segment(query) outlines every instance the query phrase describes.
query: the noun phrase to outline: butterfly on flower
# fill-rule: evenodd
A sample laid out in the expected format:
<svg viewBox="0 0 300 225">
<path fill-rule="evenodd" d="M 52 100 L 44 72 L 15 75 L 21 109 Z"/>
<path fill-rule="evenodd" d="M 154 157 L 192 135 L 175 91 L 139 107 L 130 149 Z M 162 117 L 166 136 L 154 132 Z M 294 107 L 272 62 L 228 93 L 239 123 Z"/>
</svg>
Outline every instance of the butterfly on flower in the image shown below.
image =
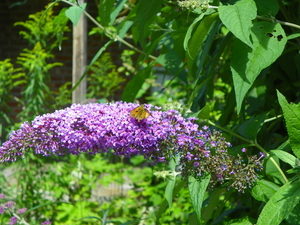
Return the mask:
<svg viewBox="0 0 300 225">
<path fill-rule="evenodd" d="M 150 116 L 150 112 L 145 108 L 143 104 L 139 105 L 141 106 L 135 108 L 130 112 L 130 116 L 133 118 L 137 119 L 138 121 L 139 122 L 144 119 L 148 118 Z"/>
</svg>

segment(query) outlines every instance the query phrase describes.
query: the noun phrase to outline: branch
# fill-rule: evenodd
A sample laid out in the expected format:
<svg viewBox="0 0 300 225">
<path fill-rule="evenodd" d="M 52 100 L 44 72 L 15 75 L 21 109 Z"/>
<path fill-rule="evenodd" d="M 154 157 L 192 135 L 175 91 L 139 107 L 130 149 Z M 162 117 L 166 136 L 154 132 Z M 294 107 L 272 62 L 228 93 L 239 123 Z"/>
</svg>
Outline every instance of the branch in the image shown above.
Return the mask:
<svg viewBox="0 0 300 225">
<path fill-rule="evenodd" d="M 156 57 L 152 55 L 150 55 L 137 48 L 128 42 L 123 39 L 118 35 L 113 33 L 104 27 L 88 13 L 84 10 L 83 13 L 98 27 L 104 31 L 105 35 L 109 38 L 113 40 L 118 41 L 122 43 L 128 47 L 139 53 L 144 55 L 154 60 L 156 60 Z M 70 2 L 67 0 L 59 0 L 65 3 L 73 6 L 77 7 L 79 6 L 75 4 Z"/>
</svg>

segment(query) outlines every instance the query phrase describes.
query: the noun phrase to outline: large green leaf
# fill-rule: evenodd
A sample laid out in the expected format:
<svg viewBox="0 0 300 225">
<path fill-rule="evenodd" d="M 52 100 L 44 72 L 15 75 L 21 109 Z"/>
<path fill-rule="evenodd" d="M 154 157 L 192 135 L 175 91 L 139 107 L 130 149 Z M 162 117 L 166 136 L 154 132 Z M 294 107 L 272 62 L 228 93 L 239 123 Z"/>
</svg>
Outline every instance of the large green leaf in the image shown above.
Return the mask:
<svg viewBox="0 0 300 225">
<path fill-rule="evenodd" d="M 257 12 L 256 6 L 254 1 L 252 0 L 242 0 L 235 3 L 237 4 L 225 6 L 220 6 L 218 10 L 220 15 L 220 18 L 226 27 L 239 39 L 250 47 L 252 47 L 252 44 L 250 39 L 250 35 L 251 31 L 250 30 L 252 26 L 252 20 L 256 18 Z"/>
<path fill-rule="evenodd" d="M 132 102 L 134 101 L 136 96 L 138 92 L 142 86 L 145 80 L 146 79 L 150 76 L 152 71 L 152 67 L 149 66 L 149 67 L 143 69 L 138 72 L 133 78 L 133 79 L 128 82 L 122 95 L 122 99 L 123 101 Z"/>
<path fill-rule="evenodd" d="M 111 20 L 110 16 L 112 11 L 114 7 L 115 0 L 101 0 L 99 4 L 98 11 L 99 16 L 101 21 L 101 23 L 104 27 L 108 25 L 111 21 L 109 20 Z"/>
<path fill-rule="evenodd" d="M 262 114 L 252 117 L 244 123 L 238 128 L 238 132 L 244 136 L 252 140 L 255 140 L 257 135 L 261 128 L 264 123 L 265 118 L 267 113 L 262 113 Z"/>
<path fill-rule="evenodd" d="M 198 223 L 201 224 L 201 211 L 205 193 L 210 180 L 210 175 L 208 175 L 202 179 L 200 181 L 192 177 L 189 177 L 189 189 L 190 195 L 194 209 L 195 212 L 197 216 Z"/>
<path fill-rule="evenodd" d="M 188 59 L 193 60 L 197 54 L 204 40 L 206 39 L 212 24 L 217 19 L 218 13 L 208 14 L 213 12 L 214 11 L 210 11 L 199 15 L 193 22 L 189 27 L 185 36 L 184 43 L 184 47 L 188 54 Z"/>
<path fill-rule="evenodd" d="M 251 35 L 253 42 L 253 49 L 252 49 L 238 39 L 236 39 L 233 46 L 231 62 L 231 68 L 234 84 L 237 105 L 237 109 L 238 113 L 240 112 L 242 103 L 245 96 L 259 74 L 262 70 L 270 65 L 280 56 L 284 49 L 285 45 L 287 41 L 286 36 L 284 31 L 279 23 L 272 23 L 262 21 L 264 22 L 258 22 L 254 24 L 251 30 Z"/>
<path fill-rule="evenodd" d="M 162 0 L 148 0 L 146 1 L 139 1 L 137 8 L 136 15 L 136 22 L 138 26 L 138 28 L 140 40 L 141 41 L 143 42 L 143 38 L 148 34 L 149 26 L 152 21 L 153 16 L 157 14 L 161 8 L 162 4 Z"/>
<path fill-rule="evenodd" d="M 83 12 L 84 11 L 87 4 L 85 3 L 79 6 L 72 6 L 68 9 L 65 11 L 65 15 L 71 20 L 74 26 L 78 26 L 77 25 L 80 19 L 80 17 Z"/>
<path fill-rule="evenodd" d="M 292 104 L 294 103 L 289 104 L 285 98 L 281 93 L 277 91 L 278 99 L 280 105 L 283 111 L 284 116 L 290 140 L 290 145 L 291 143 L 292 150 L 297 157 L 300 158 L 300 140 L 299 135 L 300 137 L 300 104 Z"/>
<path fill-rule="evenodd" d="M 176 51 L 172 50 L 171 50 L 164 54 L 162 54 L 158 57 L 157 57 L 156 61 L 160 64 L 165 67 L 170 74 L 177 74 L 183 66 L 183 63 Z"/>
<path fill-rule="evenodd" d="M 291 183 L 289 182 L 284 185 L 281 187 L 279 189 L 271 198 L 267 203 L 263 209 L 258 219 L 257 224 L 258 225 L 279 225 L 284 219 L 284 218 L 288 217 L 294 208 L 299 202 L 300 198 L 300 182 L 298 179 L 298 181 Z"/>
<path fill-rule="evenodd" d="M 123 8 L 123 7 L 127 0 L 120 0 L 118 1 L 117 1 L 116 5 L 113 7 L 114 9 L 110 15 L 110 23 L 112 24 L 116 19 L 120 12 Z M 113 2 L 115 2 L 114 0 Z"/>
<path fill-rule="evenodd" d="M 266 180 L 260 179 L 259 181 L 258 179 L 256 185 L 252 188 L 251 193 L 252 195 L 256 200 L 266 202 L 278 191 L 279 188 L 280 187 L 272 182 Z"/>
<path fill-rule="evenodd" d="M 173 158 L 173 160 L 172 158 L 169 164 L 170 170 L 171 172 L 172 170 L 173 176 L 169 176 L 170 180 L 169 178 L 167 185 L 165 192 L 165 196 L 167 201 L 170 208 L 172 207 L 173 194 L 176 182 L 176 166 L 178 162 L 179 157 L 177 155 L 177 159 Z"/>
<path fill-rule="evenodd" d="M 257 8 L 258 13 L 260 16 L 264 16 L 268 17 L 272 16 L 275 17 L 279 10 L 279 6 L 278 1 L 270 0 L 262 0 L 264 1 L 259 0 L 255 0 Z"/>
<path fill-rule="evenodd" d="M 295 167 L 296 157 L 293 155 L 285 151 L 279 150 L 271 150 L 272 153 L 276 155 L 279 159 L 286 163 L 288 163 L 291 167 Z"/>
</svg>

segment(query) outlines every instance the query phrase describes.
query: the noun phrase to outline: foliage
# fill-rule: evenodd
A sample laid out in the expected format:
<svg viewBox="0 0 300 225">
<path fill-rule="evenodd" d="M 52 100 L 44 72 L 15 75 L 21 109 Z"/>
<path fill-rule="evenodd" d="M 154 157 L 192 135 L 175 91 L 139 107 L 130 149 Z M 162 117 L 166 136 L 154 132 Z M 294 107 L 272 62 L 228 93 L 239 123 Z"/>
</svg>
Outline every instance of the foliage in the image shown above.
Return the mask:
<svg viewBox="0 0 300 225">
<path fill-rule="evenodd" d="M 0 109 L 1 107 L 0 114 L 0 140 L 7 138 L 6 135 L 11 132 L 9 125 L 10 126 L 11 126 L 13 121 L 12 120 L 9 115 L 12 111 L 9 105 L 8 104 L 12 99 L 13 97 L 11 92 L 14 86 L 15 86 L 21 83 L 16 81 L 16 79 L 20 78 L 20 76 L 15 74 L 15 70 L 13 64 L 9 61 L 11 60 L 7 59 L 3 61 L 0 61 Z"/>
<path fill-rule="evenodd" d="M 66 9 L 62 10 L 59 15 L 53 15 L 54 11 L 48 7 L 52 4 L 48 4 L 46 7 L 47 11 L 41 11 L 34 14 L 29 15 L 30 20 L 19 22 L 17 22 L 13 25 L 18 26 L 16 25 L 22 26 L 29 31 L 20 31 L 20 33 L 26 41 L 27 40 L 32 47 L 36 46 L 37 43 L 40 43 L 41 47 L 47 51 L 51 52 L 54 48 L 61 45 L 62 41 L 67 38 L 63 36 L 64 32 L 68 32 L 71 30 L 66 26 L 68 19 L 64 15 Z"/>
<path fill-rule="evenodd" d="M 169 217 L 166 212 L 176 210 L 177 195 L 181 190 L 186 194 L 185 184 L 187 184 L 191 203 L 183 201 L 179 208 L 184 208 L 182 224 L 298 224 L 300 220 L 298 211 L 299 205 L 299 132 L 300 128 L 299 113 L 299 76 L 300 72 L 299 37 L 299 1 L 274 1 L 243 0 L 235 1 L 166 1 L 160 0 L 138 1 L 130 1 L 130 8 L 125 0 L 117 1 L 109 0 L 101 2 L 99 18 L 100 23 L 90 17 L 95 24 L 110 40 L 99 52 L 115 41 L 119 41 L 140 56 L 131 64 L 134 75 L 123 91 L 122 100 L 132 102 L 137 97 L 153 77 L 154 67 L 158 65 L 165 70 L 165 74 L 173 76 L 168 83 L 162 86 L 162 94 L 167 87 L 182 93 L 187 93 L 183 97 L 178 94 L 164 100 L 152 99 L 162 105 L 171 100 L 185 104 L 197 115 L 200 123 L 204 123 L 225 131 L 227 138 L 234 146 L 230 152 L 236 156 L 242 148 L 247 147 L 247 154 L 254 155 L 261 151 L 266 154 L 263 172 L 254 187 L 243 195 L 220 185 L 212 189 L 207 189 L 210 179 L 209 175 L 200 180 L 190 178 L 187 183 L 173 177 L 168 180 L 165 195 L 166 199 L 161 201 L 157 208 L 153 206 L 160 201 L 161 191 L 156 200 L 149 199 L 155 189 L 151 189 L 152 181 L 143 186 L 150 188 L 149 195 L 130 194 L 130 197 L 138 199 L 125 198 L 123 208 L 105 205 L 102 218 L 104 222 L 115 219 L 126 222 L 142 219 L 147 224 L 153 222 L 148 217 L 152 208 L 155 208 L 155 224 L 173 224 L 180 223 L 178 215 Z M 58 214 L 48 216 L 64 222 L 77 217 L 71 213 L 71 207 L 60 207 Z M 86 13 L 79 5 L 66 0 L 60 0 L 78 13 L 67 14 L 72 21 L 77 21 L 81 13 Z M 100 210 L 91 210 L 94 205 L 90 202 L 83 201 L 82 205 L 89 215 L 101 215 Z M 89 191 L 81 192 L 73 186 L 66 195 L 74 196 L 88 195 Z M 145 218 L 142 214 L 143 205 L 147 205 L 149 212 Z M 105 163 L 95 162 L 94 166 L 98 169 L 105 167 Z M 64 190 L 60 190 L 58 197 L 55 201 L 61 201 Z M 56 178 L 71 180 L 65 173 Z M 58 188 L 66 187 L 68 182 L 64 180 Z M 194 213 L 185 214 L 193 204 Z M 170 168 L 172 174 L 177 174 L 176 166 Z M 117 198 L 111 203 L 122 204 Z M 246 158 L 241 160 L 247 164 Z M 144 175 L 140 180 L 147 179 Z M 48 210 L 49 214 L 55 212 Z M 125 38 L 133 38 L 129 41 Z"/>
<path fill-rule="evenodd" d="M 53 107 L 53 108 L 58 109 L 62 107 L 65 107 L 71 104 L 72 103 L 70 89 L 71 91 L 72 83 L 70 82 L 66 82 L 61 86 L 57 92 L 53 92 L 53 93 L 55 96 L 55 103 Z"/>
<path fill-rule="evenodd" d="M 120 77 L 119 73 L 116 71 L 116 65 L 113 64 L 112 61 L 111 57 L 109 53 L 105 53 L 92 65 L 90 70 L 91 72 L 87 79 L 88 83 L 87 94 L 87 98 L 95 98 L 102 99 L 100 98 L 108 99 L 113 96 L 116 91 L 121 89 L 121 85 L 125 80 L 124 78 Z"/>
<path fill-rule="evenodd" d="M 53 9 L 39 12 L 29 16 L 30 20 L 23 22 L 18 22 L 14 25 L 19 25 L 29 30 L 30 31 L 21 31 L 20 33 L 29 43 L 34 48 L 30 49 L 24 49 L 23 51 L 17 59 L 17 62 L 21 67 L 15 70 L 15 77 L 11 77 L 14 79 L 18 78 L 14 86 L 23 89 L 20 97 L 15 98 L 22 106 L 22 110 L 18 115 L 18 117 L 21 121 L 33 119 L 36 115 L 46 113 L 55 109 L 53 106 L 59 107 L 68 103 L 68 99 L 60 97 L 60 101 L 56 101 L 55 105 L 52 103 L 54 102 L 53 95 L 50 89 L 50 69 L 56 66 L 61 66 L 62 64 L 57 62 L 49 63 L 48 61 L 54 57 L 51 52 L 55 47 L 59 46 L 64 38 L 63 33 L 70 30 L 66 26 L 67 21 L 68 21 L 64 15 L 64 9 L 59 15 L 55 16 L 53 14 Z M 61 100 L 65 100 L 67 102 L 61 102 Z"/>
<path fill-rule="evenodd" d="M 46 84 L 50 82 L 49 70 L 56 66 L 63 65 L 60 63 L 47 63 L 46 60 L 53 57 L 53 55 L 45 51 L 38 42 L 32 50 L 24 49 L 24 53 L 21 53 L 16 62 L 22 66 L 22 70 L 26 83 L 26 87 L 23 93 L 25 97 L 20 101 L 23 105 L 23 111 L 18 115 L 21 119 L 28 118 L 32 119 L 36 115 L 45 113 L 51 109 L 51 105 L 49 104 L 51 101 L 51 93 L 48 85 Z"/>
</svg>

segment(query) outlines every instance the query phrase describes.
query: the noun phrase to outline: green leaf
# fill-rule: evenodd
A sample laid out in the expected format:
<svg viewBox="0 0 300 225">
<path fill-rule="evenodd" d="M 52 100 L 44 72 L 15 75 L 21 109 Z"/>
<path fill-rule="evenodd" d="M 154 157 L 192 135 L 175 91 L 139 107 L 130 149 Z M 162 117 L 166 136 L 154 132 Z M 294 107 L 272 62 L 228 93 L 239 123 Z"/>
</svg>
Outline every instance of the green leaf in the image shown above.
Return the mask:
<svg viewBox="0 0 300 225">
<path fill-rule="evenodd" d="M 286 181 L 284 176 L 283 178 L 283 174 L 280 173 L 278 169 L 278 165 L 280 165 L 280 162 L 277 156 L 275 155 L 271 155 L 266 158 L 265 158 L 264 162 L 264 166 L 265 174 L 270 177 L 271 177 L 281 183 L 285 183 Z"/>
<path fill-rule="evenodd" d="M 225 6 L 220 6 L 218 10 L 220 15 L 220 19 L 229 30 L 239 39 L 250 47 L 252 47 L 252 44 L 250 39 L 250 35 L 251 31 L 250 30 L 252 26 L 252 20 L 256 18 L 257 14 L 257 11 L 255 3 L 253 0 L 242 0 L 235 3 L 237 4 Z"/>
<path fill-rule="evenodd" d="M 174 176 L 170 176 L 169 175 L 170 179 L 168 182 L 165 192 L 166 199 L 169 205 L 169 208 L 171 208 L 172 204 L 173 197 L 173 193 L 176 182 L 176 162 L 174 158 L 170 161 L 169 166 L 171 171 L 173 172 Z M 179 159 L 178 156 L 177 158 Z"/>
<path fill-rule="evenodd" d="M 99 4 L 98 11 L 99 16 L 101 21 L 101 23 L 104 27 L 108 26 L 108 25 L 111 21 L 111 12 L 113 11 L 114 7 L 115 0 L 101 0 Z"/>
<path fill-rule="evenodd" d="M 300 37 L 300 33 L 293 33 L 295 34 L 291 34 L 287 36 L 288 41 L 289 40 L 294 39 Z"/>
<path fill-rule="evenodd" d="M 133 79 L 128 82 L 126 86 L 122 95 L 122 101 L 133 102 L 135 99 L 138 92 L 142 86 L 146 79 L 150 77 L 152 71 L 152 67 L 150 66 L 148 67 L 143 69 L 138 72 L 133 78 Z"/>
<path fill-rule="evenodd" d="M 272 153 L 276 155 L 279 159 L 286 163 L 287 163 L 293 167 L 295 167 L 295 165 L 296 157 L 289 153 L 281 150 L 271 150 Z"/>
<path fill-rule="evenodd" d="M 84 11 L 87 4 L 88 3 L 85 3 L 79 6 L 73 6 L 68 9 L 65 11 L 65 15 L 71 20 L 74 26 L 78 26 L 77 25 L 80 19 L 80 17 L 83 12 Z"/>
<path fill-rule="evenodd" d="M 280 225 L 284 218 L 288 217 L 294 208 L 299 202 L 300 198 L 300 192 L 299 185 L 300 187 L 300 182 L 299 180 L 292 183 L 289 182 L 285 184 L 281 187 L 279 189 L 271 198 L 267 203 L 263 209 L 258 219 L 257 224 L 258 225 Z"/>
<path fill-rule="evenodd" d="M 243 218 L 230 220 L 228 224 L 233 225 L 251 225 L 255 224 L 256 220 L 252 218 L 246 217 Z"/>
<path fill-rule="evenodd" d="M 197 118 L 205 120 L 203 119 L 209 119 L 210 117 L 211 107 L 209 105 L 205 105 L 198 113 L 197 111 Z"/>
<path fill-rule="evenodd" d="M 300 104 L 292 104 L 294 103 L 289 104 L 283 95 L 278 91 L 277 92 L 278 100 L 281 107 L 283 111 L 283 114 L 285 119 L 288 132 L 292 149 L 292 150 L 297 157 L 300 158 L 300 137 L 299 139 L 300 131 Z"/>
<path fill-rule="evenodd" d="M 159 221 L 160 218 L 167 208 L 168 205 L 167 200 L 164 200 L 160 205 L 158 209 L 158 211 L 157 209 L 155 213 L 156 219 L 156 224 L 160 224 Z M 182 180 L 178 182 L 174 189 L 173 196 L 176 196 L 182 188 L 186 185 L 186 181 Z"/>
<path fill-rule="evenodd" d="M 194 210 L 197 216 L 198 223 L 201 224 L 202 219 L 201 216 L 202 205 L 204 200 L 204 196 L 210 180 L 210 175 L 205 176 L 207 177 L 203 177 L 203 179 L 201 179 L 201 181 L 190 176 L 189 179 L 189 184 L 188 184 L 190 195 L 192 202 Z"/>
<path fill-rule="evenodd" d="M 239 113 L 241 109 L 242 103 L 245 96 L 259 74 L 262 70 L 270 65 L 280 56 L 284 49 L 285 45 L 287 41 L 284 31 L 279 23 L 262 22 L 253 23 L 252 31 L 251 35 L 253 40 L 253 50 L 238 39 L 236 39 L 233 45 L 232 55 L 231 60 L 231 68 L 234 84 L 237 106 L 237 112 Z"/>
<path fill-rule="evenodd" d="M 57 15 L 53 21 L 53 25 L 55 28 L 56 36 L 59 43 L 59 50 L 61 50 L 61 46 L 63 39 L 63 37 L 66 25 L 68 21 L 68 19 L 65 12 L 68 9 L 64 8 L 60 11 L 60 12 L 58 16 Z"/>
<path fill-rule="evenodd" d="M 267 113 L 262 113 L 262 114 L 252 117 L 244 123 L 238 128 L 238 132 L 243 135 L 243 136 L 253 140 L 255 140 L 257 135 L 264 123 L 265 118 Z"/>
<path fill-rule="evenodd" d="M 216 13 L 209 15 L 205 15 L 208 13 L 203 13 L 198 16 L 189 27 L 185 36 L 184 43 L 184 49 L 187 51 L 188 55 L 188 59 L 193 61 L 203 43 L 204 40 L 206 39 L 212 24 L 218 17 L 218 13 Z M 195 26 L 197 26 L 195 30 L 194 31 Z"/>
<path fill-rule="evenodd" d="M 156 60 L 156 61 L 167 69 L 170 74 L 177 74 L 178 71 L 183 67 L 183 63 L 176 51 L 172 50 L 169 50 L 167 53 L 163 54 L 160 55 Z"/>
<path fill-rule="evenodd" d="M 136 23 L 137 23 L 140 36 L 140 40 L 142 40 L 148 33 L 149 27 L 148 27 L 152 21 L 152 17 L 158 13 L 161 8 L 162 2 L 162 0 L 149 0 L 145 1 L 139 1 L 137 8 L 136 15 Z"/>
<path fill-rule="evenodd" d="M 259 0 L 255 0 L 255 1 L 257 8 L 258 14 L 261 16 L 265 16 L 269 17 L 270 16 L 275 17 L 279 10 L 279 5 L 277 1 L 271 0 L 262 0 L 264 1 Z"/>
<path fill-rule="evenodd" d="M 115 7 L 114 5 L 114 9 L 113 11 L 110 15 L 110 24 L 112 24 L 115 20 L 119 14 L 121 10 L 122 10 L 124 5 L 127 0 L 120 0 L 118 1 L 117 2 Z M 113 2 L 115 2 L 114 0 Z"/>
<path fill-rule="evenodd" d="M 262 180 L 257 180 L 257 181 L 256 185 L 252 188 L 251 193 L 252 195 L 256 200 L 266 202 L 278 191 L 279 187 L 279 186 L 269 181 L 261 179 Z"/>
<path fill-rule="evenodd" d="M 214 215 L 217 214 L 215 210 L 217 208 L 221 208 L 223 207 L 225 203 L 220 199 L 224 197 L 223 195 L 224 193 L 224 188 L 217 188 L 217 189 L 213 191 L 210 195 L 208 203 L 202 210 L 202 214 L 201 218 L 204 224 L 211 220 L 212 220 Z"/>
</svg>

